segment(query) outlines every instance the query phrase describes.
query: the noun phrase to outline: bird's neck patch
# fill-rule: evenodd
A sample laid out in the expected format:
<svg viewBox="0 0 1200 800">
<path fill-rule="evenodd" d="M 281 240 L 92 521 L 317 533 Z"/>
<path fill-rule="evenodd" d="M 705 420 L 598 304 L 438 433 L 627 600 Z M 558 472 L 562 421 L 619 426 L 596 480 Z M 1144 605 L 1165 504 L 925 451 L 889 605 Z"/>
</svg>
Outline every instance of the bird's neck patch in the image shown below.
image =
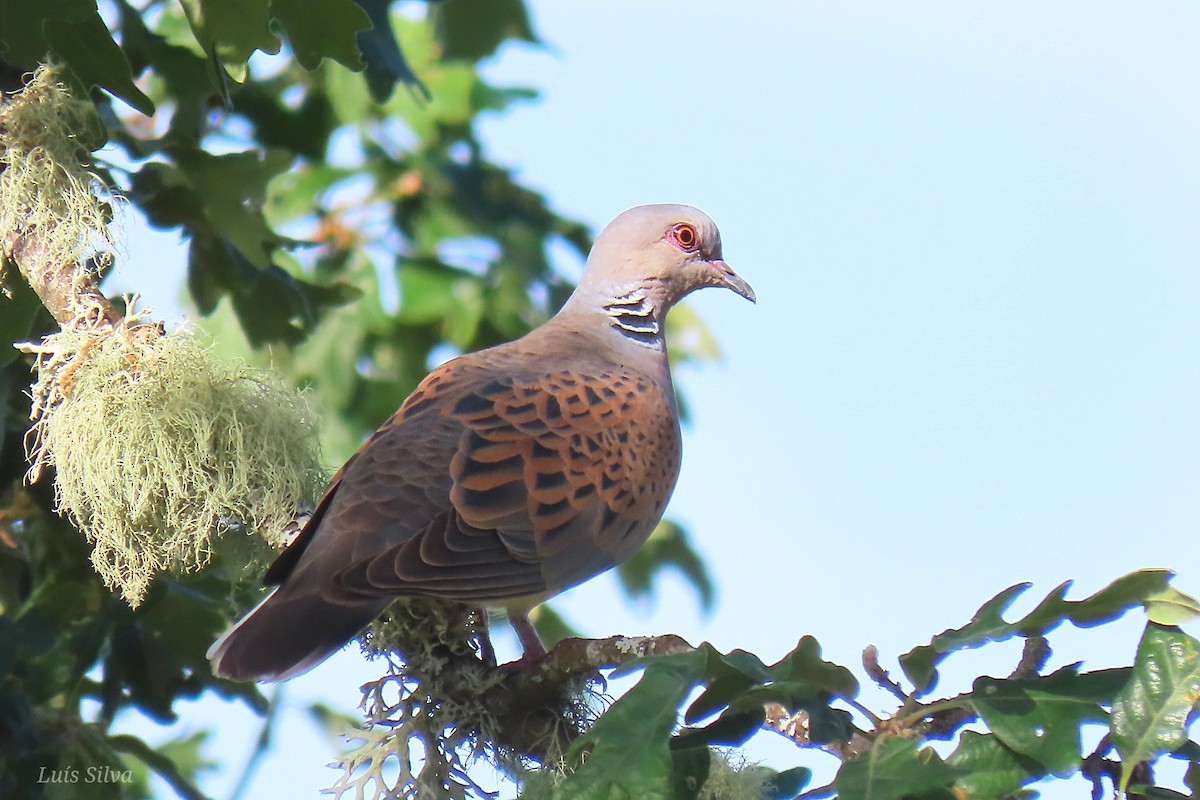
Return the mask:
<svg viewBox="0 0 1200 800">
<path fill-rule="evenodd" d="M 661 325 L 654 306 L 645 288 L 640 286 L 607 299 L 601 309 L 609 316 L 612 327 L 623 335 L 645 346 L 659 348 L 662 344 L 662 336 Z"/>
</svg>

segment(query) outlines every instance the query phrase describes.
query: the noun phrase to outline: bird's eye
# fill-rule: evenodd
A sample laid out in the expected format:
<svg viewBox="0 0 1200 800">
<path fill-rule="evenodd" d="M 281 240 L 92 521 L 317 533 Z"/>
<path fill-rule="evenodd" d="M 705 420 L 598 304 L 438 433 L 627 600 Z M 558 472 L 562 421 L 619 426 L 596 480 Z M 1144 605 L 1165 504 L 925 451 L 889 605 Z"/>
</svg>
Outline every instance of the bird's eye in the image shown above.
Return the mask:
<svg viewBox="0 0 1200 800">
<path fill-rule="evenodd" d="M 672 227 L 671 232 L 671 236 L 675 243 L 685 251 L 690 252 L 697 250 L 699 246 L 699 236 L 694 226 L 687 223 L 679 223 Z"/>
</svg>

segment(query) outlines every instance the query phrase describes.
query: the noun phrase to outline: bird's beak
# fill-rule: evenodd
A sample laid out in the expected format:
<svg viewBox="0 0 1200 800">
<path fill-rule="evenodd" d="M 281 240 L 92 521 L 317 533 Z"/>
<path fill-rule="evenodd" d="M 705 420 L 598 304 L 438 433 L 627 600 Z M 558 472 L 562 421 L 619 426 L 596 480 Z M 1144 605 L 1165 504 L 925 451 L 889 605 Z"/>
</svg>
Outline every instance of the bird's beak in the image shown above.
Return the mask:
<svg viewBox="0 0 1200 800">
<path fill-rule="evenodd" d="M 734 272 L 724 260 L 713 260 L 708 262 L 713 267 L 714 273 L 714 285 L 730 289 L 753 303 L 757 302 L 754 290 L 748 283 Z"/>
</svg>

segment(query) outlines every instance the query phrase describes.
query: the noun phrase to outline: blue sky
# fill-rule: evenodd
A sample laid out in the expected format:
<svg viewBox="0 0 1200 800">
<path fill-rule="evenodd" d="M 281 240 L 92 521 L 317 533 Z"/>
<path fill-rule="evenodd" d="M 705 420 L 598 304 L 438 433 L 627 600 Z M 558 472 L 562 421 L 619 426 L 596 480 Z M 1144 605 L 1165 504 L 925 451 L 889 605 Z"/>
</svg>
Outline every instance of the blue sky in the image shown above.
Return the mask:
<svg viewBox="0 0 1200 800">
<path fill-rule="evenodd" d="M 495 82 L 537 86 L 545 99 L 483 124 L 490 155 L 548 194 L 558 208 L 600 227 L 624 208 L 645 202 L 687 202 L 706 210 L 721 227 L 727 260 L 757 289 L 757 307 L 724 292 L 702 292 L 692 301 L 723 345 L 724 363 L 682 370 L 676 377 L 694 412 L 678 489 L 668 513 L 687 525 L 719 582 L 719 606 L 704 619 L 683 582 L 668 578 L 654 606 L 630 611 L 607 576 L 564 595 L 557 607 L 589 635 L 675 632 L 776 660 L 804 634 L 816 635 L 829 658 L 854 665 L 866 644 L 878 645 L 884 664 L 944 628 L 960 625 L 991 595 L 1020 580 L 1036 584 L 1017 612 L 1070 578 L 1079 598 L 1136 567 L 1163 566 L 1178 570 L 1177 587 L 1200 595 L 1195 543 L 1200 525 L 1200 51 L 1194 45 L 1200 10 L 1194 3 L 1044 2 L 582 2 L 532 2 L 533 23 L 552 49 L 511 47 L 487 68 Z M 295 715 L 249 796 L 311 796 L 332 781 L 332 751 Z M 1129 663 L 1143 620 L 1131 617 L 1111 629 L 1056 632 L 1054 666 L 1085 659 L 1085 668 Z M 348 709 L 374 671 L 348 652 L 286 687 L 296 702 L 318 697 Z M 132 227 L 129 263 L 113 285 L 146 290 L 150 271 L 183 261 L 173 236 L 153 236 Z M 951 660 L 943 691 L 962 691 L 975 674 L 1008 674 L 1018 647 Z M 803 762 L 828 774 L 834 763 L 767 734 L 749 752 L 779 769 Z M 195 713 L 221 715 L 217 756 L 247 746 L 258 732 L 250 716 L 209 704 Z M 1046 798 L 1079 797 L 1080 786 L 1044 786 Z M 868 692 L 867 704 L 887 712 L 888 698 Z M 218 775 L 210 789 L 222 797 L 228 782 Z"/>
</svg>

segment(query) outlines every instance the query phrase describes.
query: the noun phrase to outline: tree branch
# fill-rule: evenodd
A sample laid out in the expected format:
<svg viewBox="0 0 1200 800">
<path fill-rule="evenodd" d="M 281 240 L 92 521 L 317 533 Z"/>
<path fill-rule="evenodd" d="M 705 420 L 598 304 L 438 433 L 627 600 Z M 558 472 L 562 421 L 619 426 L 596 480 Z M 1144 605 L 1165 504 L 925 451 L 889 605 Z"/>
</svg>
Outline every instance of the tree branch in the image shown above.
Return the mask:
<svg viewBox="0 0 1200 800">
<path fill-rule="evenodd" d="M 36 229 L 32 228 L 10 232 L 2 243 L 4 257 L 14 264 L 47 309 L 63 328 L 81 317 L 111 326 L 122 320 L 122 314 L 101 292 L 91 272 L 74 263 L 48 263 Z"/>
<path fill-rule="evenodd" d="M 622 666 L 640 657 L 688 652 L 695 648 L 680 636 L 668 634 L 654 637 L 630 637 L 616 636 L 605 639 L 568 638 L 555 645 L 545 657 L 523 668 L 513 669 L 508 665 L 490 667 L 471 655 L 453 655 L 437 677 L 438 690 L 450 701 L 480 706 L 502 726 L 495 737 L 499 745 L 538 757 L 563 750 L 580 732 L 562 724 L 564 703 L 571 703 L 588 681 L 599 679 L 600 670 Z M 480 692 L 481 681 L 492 684 Z M 499 681 L 494 680 L 498 669 L 502 675 Z"/>
</svg>

